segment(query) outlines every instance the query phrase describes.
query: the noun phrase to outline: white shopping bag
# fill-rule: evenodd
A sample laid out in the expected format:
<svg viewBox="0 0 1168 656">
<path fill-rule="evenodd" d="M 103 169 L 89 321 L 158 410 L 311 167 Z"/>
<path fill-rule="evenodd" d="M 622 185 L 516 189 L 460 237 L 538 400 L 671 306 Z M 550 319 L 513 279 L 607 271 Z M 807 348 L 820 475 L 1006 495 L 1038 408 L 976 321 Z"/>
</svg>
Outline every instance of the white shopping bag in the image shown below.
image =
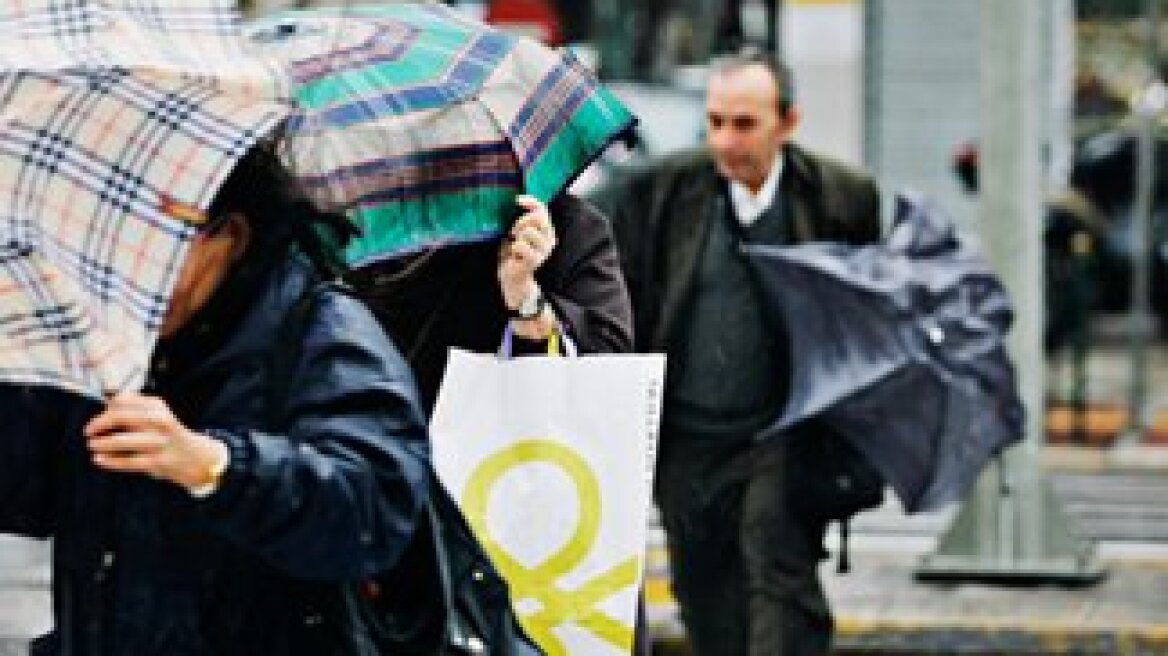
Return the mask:
<svg viewBox="0 0 1168 656">
<path fill-rule="evenodd" d="M 644 551 L 664 373 L 663 355 L 502 358 L 452 350 L 432 419 L 433 459 L 440 479 L 459 503 L 476 534 L 511 587 L 512 598 L 523 627 L 549 656 L 627 654 L 631 651 L 636 604 L 644 570 Z"/>
</svg>

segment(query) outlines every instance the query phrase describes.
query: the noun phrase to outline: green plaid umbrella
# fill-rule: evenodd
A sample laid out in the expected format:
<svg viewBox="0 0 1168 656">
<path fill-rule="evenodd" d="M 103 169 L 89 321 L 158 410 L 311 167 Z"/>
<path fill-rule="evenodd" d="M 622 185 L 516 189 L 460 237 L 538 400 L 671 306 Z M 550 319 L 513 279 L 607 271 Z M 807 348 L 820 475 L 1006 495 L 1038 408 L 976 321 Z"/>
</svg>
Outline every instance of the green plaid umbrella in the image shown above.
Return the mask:
<svg viewBox="0 0 1168 656">
<path fill-rule="evenodd" d="M 524 192 L 546 201 L 555 196 L 615 138 L 631 127 L 635 119 L 570 53 L 558 53 L 527 39 L 511 36 L 436 4 L 398 4 L 386 6 L 288 13 L 252 25 L 251 37 L 288 66 L 300 110 L 289 120 L 284 153 L 291 167 L 322 205 L 347 212 L 364 232 L 345 254 L 356 267 L 426 247 L 487 239 L 500 235 L 515 211 L 514 196 Z"/>
</svg>

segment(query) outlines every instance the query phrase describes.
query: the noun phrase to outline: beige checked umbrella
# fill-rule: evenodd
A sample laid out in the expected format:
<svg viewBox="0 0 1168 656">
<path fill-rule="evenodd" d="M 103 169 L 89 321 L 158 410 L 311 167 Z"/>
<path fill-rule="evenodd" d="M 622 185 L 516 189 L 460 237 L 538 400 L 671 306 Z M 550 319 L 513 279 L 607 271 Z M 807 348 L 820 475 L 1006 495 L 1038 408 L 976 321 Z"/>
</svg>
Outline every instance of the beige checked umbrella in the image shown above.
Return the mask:
<svg viewBox="0 0 1168 656">
<path fill-rule="evenodd" d="M 276 67 L 248 55 L 231 1 L 223 0 L 17 0 L 0 6 L 0 383 L 47 386 L 95 398 L 140 386 L 187 245 L 217 189 L 241 155 L 277 125 L 286 115 L 285 86 Z"/>
</svg>

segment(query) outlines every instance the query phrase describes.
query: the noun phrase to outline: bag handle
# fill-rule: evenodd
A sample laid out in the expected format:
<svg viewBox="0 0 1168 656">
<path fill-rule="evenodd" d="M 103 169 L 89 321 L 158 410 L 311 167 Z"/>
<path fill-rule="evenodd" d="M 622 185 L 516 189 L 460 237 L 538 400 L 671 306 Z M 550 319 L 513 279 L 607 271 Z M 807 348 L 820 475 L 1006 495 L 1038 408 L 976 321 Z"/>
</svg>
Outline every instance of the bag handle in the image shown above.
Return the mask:
<svg viewBox="0 0 1168 656">
<path fill-rule="evenodd" d="M 561 356 L 572 357 L 578 357 L 578 348 L 572 339 L 560 329 L 558 322 L 546 341 L 546 355 L 550 357 L 557 357 Z M 514 332 L 511 323 L 507 322 L 504 328 L 501 342 L 497 352 L 498 358 L 509 359 L 513 357 Z"/>
</svg>

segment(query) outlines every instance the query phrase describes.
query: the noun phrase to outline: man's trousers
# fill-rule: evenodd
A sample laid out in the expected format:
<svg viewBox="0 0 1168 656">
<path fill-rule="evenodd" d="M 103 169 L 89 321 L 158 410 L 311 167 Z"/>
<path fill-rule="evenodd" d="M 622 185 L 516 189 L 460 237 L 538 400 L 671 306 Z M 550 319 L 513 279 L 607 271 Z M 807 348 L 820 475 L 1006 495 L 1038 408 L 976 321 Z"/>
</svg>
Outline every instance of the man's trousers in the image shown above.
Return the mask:
<svg viewBox="0 0 1168 656">
<path fill-rule="evenodd" d="M 667 536 L 673 590 L 693 648 L 698 656 L 823 656 L 829 651 L 833 626 L 830 610 L 818 579 L 817 565 L 826 555 L 822 547 L 826 526 L 806 521 L 790 513 L 785 477 L 786 450 L 780 441 L 727 443 L 663 436 L 654 492 Z"/>
</svg>

